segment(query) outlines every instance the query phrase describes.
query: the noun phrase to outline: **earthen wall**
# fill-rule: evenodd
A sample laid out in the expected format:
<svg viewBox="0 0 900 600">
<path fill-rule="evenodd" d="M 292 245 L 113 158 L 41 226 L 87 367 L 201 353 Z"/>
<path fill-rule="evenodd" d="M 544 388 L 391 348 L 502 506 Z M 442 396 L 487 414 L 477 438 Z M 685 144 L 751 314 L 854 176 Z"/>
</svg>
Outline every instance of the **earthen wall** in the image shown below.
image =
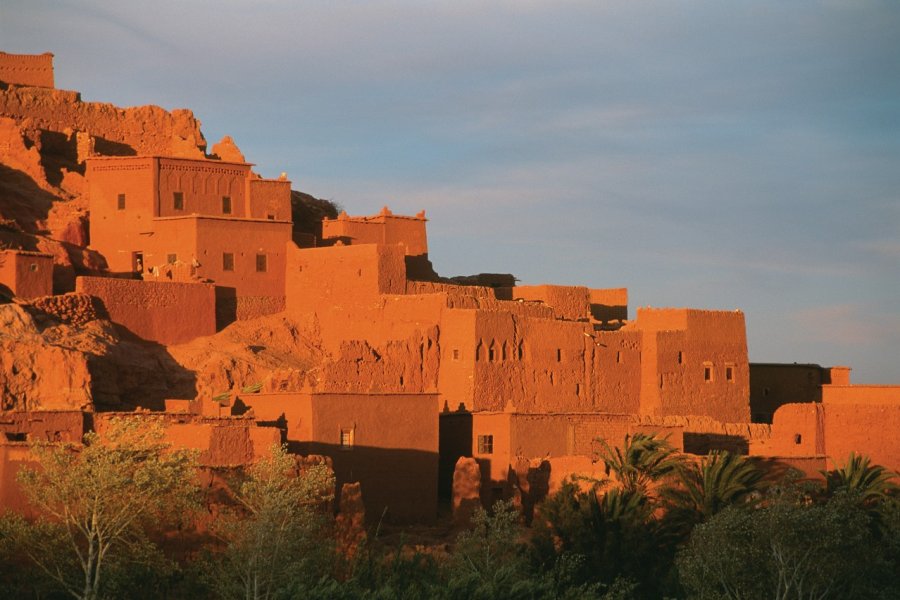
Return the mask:
<svg viewBox="0 0 900 600">
<path fill-rule="evenodd" d="M 0 51 L 0 82 L 22 86 L 30 86 L 50 88 L 54 88 L 53 54 L 49 53 L 33 55 L 12 54 Z"/>
<path fill-rule="evenodd" d="M 553 311 L 557 318 L 575 321 L 589 319 L 591 315 L 591 307 L 590 292 L 587 287 L 573 286 L 537 285 L 539 286 L 518 286 L 511 288 L 511 300 L 535 301 L 543 303 L 553 308 Z"/>
<path fill-rule="evenodd" d="M 14 296 L 25 299 L 35 298 L 52 294 L 53 257 L 49 255 L 32 252 L 27 252 L 11 250 L 0 250 L 0 294 L 5 294 L 7 289 Z"/>
<path fill-rule="evenodd" d="M 246 218 L 250 216 L 247 192 L 247 180 L 250 175 L 250 165 L 208 160 L 193 160 L 158 158 L 158 205 L 154 212 L 155 216 L 168 217 L 195 214 L 207 216 L 223 216 L 233 218 Z M 181 194 L 182 208 L 175 208 L 175 193 Z M 226 196 L 229 200 L 229 211 L 225 212 L 222 201 Z"/>
<path fill-rule="evenodd" d="M 202 336 L 212 335 L 216 332 L 215 311 L 215 290 L 213 284 L 143 281 L 94 277 L 77 277 L 76 288 L 79 292 L 91 295 L 101 300 L 111 320 L 123 326 L 141 338 L 169 345 L 183 343 Z"/>
<path fill-rule="evenodd" d="M 771 423 L 774 413 L 780 406 L 790 403 L 808 403 L 822 401 L 822 385 L 830 382 L 829 370 L 814 364 L 784 364 L 750 363 L 750 394 L 751 414 L 753 421 Z"/>
<path fill-rule="evenodd" d="M 255 178 L 251 178 L 247 180 L 249 200 L 247 214 L 250 218 L 259 219 L 266 219 L 280 221 L 292 221 L 290 194 L 292 183 L 288 180 L 276 179 L 278 180 Z"/>
</svg>

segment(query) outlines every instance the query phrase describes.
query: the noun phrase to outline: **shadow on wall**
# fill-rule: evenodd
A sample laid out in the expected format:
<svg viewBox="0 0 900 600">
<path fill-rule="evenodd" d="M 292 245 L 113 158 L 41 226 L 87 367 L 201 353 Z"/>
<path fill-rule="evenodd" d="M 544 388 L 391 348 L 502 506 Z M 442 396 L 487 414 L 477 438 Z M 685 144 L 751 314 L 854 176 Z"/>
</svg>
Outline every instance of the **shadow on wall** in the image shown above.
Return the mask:
<svg viewBox="0 0 900 600">
<path fill-rule="evenodd" d="M 453 478 L 456 464 L 459 457 L 472 457 L 473 423 L 472 414 L 464 411 L 449 414 L 444 412 L 439 419 L 439 482 L 438 489 L 441 499 L 448 500 L 452 497 Z"/>
<path fill-rule="evenodd" d="M 41 233 L 37 230 L 36 222 L 46 220 L 56 197 L 48 192 L 40 188 L 34 180 L 23 172 L 0 163 L 0 212 L 6 218 L 13 218 L 26 233 Z"/>
<path fill-rule="evenodd" d="M 104 352 L 87 354 L 88 370 L 91 377 L 91 389 L 96 410 L 133 410 L 140 407 L 156 411 L 165 410 L 165 399 L 194 399 L 197 394 L 197 383 L 196 374 L 180 365 L 172 356 L 164 345 L 142 339 L 126 328 L 117 324 L 112 324 L 119 338 L 119 342 L 106 348 Z M 106 312 L 101 304 L 100 311 Z"/>
<path fill-rule="evenodd" d="M 216 285 L 215 290 L 216 318 L 216 330 L 220 331 L 237 320 L 237 305 L 236 288 Z"/>
<path fill-rule="evenodd" d="M 710 433 L 700 433 L 684 432 L 683 436 L 684 452 L 692 454 L 705 455 L 714 450 L 724 450 L 736 454 L 749 455 L 749 441 L 744 437 L 737 435 L 718 434 Z"/>
<path fill-rule="evenodd" d="M 373 525 L 382 520 L 392 523 L 433 523 L 437 517 L 438 493 L 437 489 L 438 453 L 417 450 L 394 449 L 355 445 L 349 448 L 338 445 L 315 442 L 289 442 L 288 447 L 291 452 L 303 455 L 313 454 L 331 457 L 336 478 L 336 504 L 340 503 L 339 493 L 344 483 L 360 482 L 367 518 Z"/>
</svg>

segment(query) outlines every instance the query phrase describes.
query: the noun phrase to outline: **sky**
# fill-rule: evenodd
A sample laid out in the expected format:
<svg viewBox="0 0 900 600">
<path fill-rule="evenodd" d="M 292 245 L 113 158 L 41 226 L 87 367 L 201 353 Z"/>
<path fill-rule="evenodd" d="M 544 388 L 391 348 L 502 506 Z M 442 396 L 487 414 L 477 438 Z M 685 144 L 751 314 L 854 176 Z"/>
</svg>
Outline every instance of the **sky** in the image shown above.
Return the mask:
<svg viewBox="0 0 900 600">
<path fill-rule="evenodd" d="M 541 1 L 407 1 L 155 0 L 151 2 L 0 0 L 0 48 L 11 53 L 53 52 L 57 87 L 81 91 L 84 100 L 193 109 L 210 145 L 229 134 L 264 177 L 286 172 L 297 189 L 335 201 L 352 214 L 373 214 L 386 204 L 397 214 L 427 213 L 430 257 L 440 275 L 511 272 L 525 285 L 544 283 L 628 288 L 631 317 L 638 306 L 679 306 L 745 311 L 750 361 L 853 366 L 853 383 L 900 383 L 900 2 L 859 0 L 810 2 Z"/>
</svg>

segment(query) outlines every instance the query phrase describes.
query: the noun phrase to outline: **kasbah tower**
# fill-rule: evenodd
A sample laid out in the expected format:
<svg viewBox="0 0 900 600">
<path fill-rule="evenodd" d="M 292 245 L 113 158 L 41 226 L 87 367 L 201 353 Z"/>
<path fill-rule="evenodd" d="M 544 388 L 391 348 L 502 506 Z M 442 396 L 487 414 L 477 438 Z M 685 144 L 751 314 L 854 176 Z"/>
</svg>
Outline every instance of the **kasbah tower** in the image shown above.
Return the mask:
<svg viewBox="0 0 900 600">
<path fill-rule="evenodd" d="M 627 289 L 552 285 L 518 286 L 511 275 L 485 274 L 447 279 L 436 274 L 429 259 L 426 214 L 396 215 L 387 207 L 368 217 L 310 211 L 309 197 L 292 191 L 289 178 L 262 179 L 229 137 L 208 149 L 193 113 L 150 106 L 124 109 L 82 100 L 79 93 L 54 87 L 53 55 L 0 54 L 0 181 L 7 192 L 0 204 L 0 509 L 29 510 L 14 475 L 30 459 L 28 441 L 77 441 L 89 429 L 101 432 L 111 417 L 163 420 L 171 444 L 198 449 L 204 468 L 247 466 L 278 442 L 300 455 L 326 455 L 333 464 L 339 488 L 359 484 L 367 513 L 398 523 L 432 522 L 440 501 L 474 494 L 484 505 L 513 496 L 532 507 L 570 475 L 599 473 L 593 458 L 599 437 L 615 443 L 636 432 L 658 432 L 683 453 L 701 455 L 719 448 L 759 457 L 761 463 L 795 467 L 812 476 L 843 461 L 853 450 L 896 472 L 900 464 L 900 386 L 852 385 L 849 366 L 749 363 L 744 314 L 739 310 L 629 307 Z"/>
</svg>

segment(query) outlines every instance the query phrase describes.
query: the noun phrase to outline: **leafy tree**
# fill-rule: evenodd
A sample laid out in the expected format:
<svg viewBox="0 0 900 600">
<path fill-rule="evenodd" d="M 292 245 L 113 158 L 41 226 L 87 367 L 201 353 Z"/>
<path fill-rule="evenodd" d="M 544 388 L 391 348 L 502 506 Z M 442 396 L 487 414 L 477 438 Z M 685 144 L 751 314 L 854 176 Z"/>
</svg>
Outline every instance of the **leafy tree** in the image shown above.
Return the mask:
<svg viewBox="0 0 900 600">
<path fill-rule="evenodd" d="M 891 563 L 873 535 L 869 515 L 852 496 L 842 493 L 823 504 L 796 504 L 780 501 L 765 504 L 762 508 L 746 510 L 738 506 L 728 507 L 694 529 L 688 544 L 679 554 L 677 562 L 681 579 L 691 598 L 714 599 L 768 600 L 844 598 L 897 598 L 896 563 Z"/>
<path fill-rule="evenodd" d="M 674 473 L 682 462 L 678 457 L 676 451 L 665 438 L 659 438 L 654 434 L 637 433 L 633 435 L 626 435 L 622 446 L 613 447 L 603 438 L 596 440 L 601 447 L 596 456 L 604 462 L 606 474 L 614 474 L 620 486 L 626 490 L 650 496 L 652 485 Z"/>
<path fill-rule="evenodd" d="M 863 504 L 870 505 L 877 503 L 896 493 L 900 488 L 893 480 L 896 475 L 879 465 L 872 465 L 868 456 L 858 455 L 851 452 L 846 463 L 842 467 L 829 471 L 821 471 L 826 481 L 826 493 L 829 497 L 841 490 L 857 495 Z"/>
<path fill-rule="evenodd" d="M 148 536 L 148 530 L 157 529 L 189 513 L 196 498 L 196 454 L 190 451 L 172 449 L 164 441 L 162 422 L 131 419 L 112 419 L 104 435 L 86 433 L 83 445 L 35 443 L 30 447 L 39 465 L 38 469 L 23 468 L 19 475 L 20 484 L 31 503 L 43 514 L 33 525 L 21 520 L 11 522 L 10 536 L 18 548 L 48 577 L 73 597 L 88 600 L 107 595 L 121 596 L 127 592 L 130 577 L 143 569 L 156 570 L 170 566 Z"/>
<path fill-rule="evenodd" d="M 333 498 L 334 474 L 325 463 L 299 468 L 295 458 L 284 447 L 274 446 L 269 457 L 260 460 L 247 470 L 246 478 L 234 486 L 235 506 L 225 509 L 213 525 L 213 531 L 224 544 L 224 548 L 208 558 L 203 567 L 206 581 L 219 598 L 261 599 L 300 596 L 328 572 L 333 556 L 332 548 L 328 542 L 327 520 L 323 510 Z"/>
<path fill-rule="evenodd" d="M 742 456 L 725 451 L 714 451 L 699 462 L 687 463 L 678 468 L 678 484 L 663 489 L 663 495 L 668 505 L 667 521 L 669 525 L 685 537 L 693 526 L 708 519 L 730 505 L 743 502 L 755 496 L 762 486 L 763 474 L 753 463 Z"/>
</svg>

